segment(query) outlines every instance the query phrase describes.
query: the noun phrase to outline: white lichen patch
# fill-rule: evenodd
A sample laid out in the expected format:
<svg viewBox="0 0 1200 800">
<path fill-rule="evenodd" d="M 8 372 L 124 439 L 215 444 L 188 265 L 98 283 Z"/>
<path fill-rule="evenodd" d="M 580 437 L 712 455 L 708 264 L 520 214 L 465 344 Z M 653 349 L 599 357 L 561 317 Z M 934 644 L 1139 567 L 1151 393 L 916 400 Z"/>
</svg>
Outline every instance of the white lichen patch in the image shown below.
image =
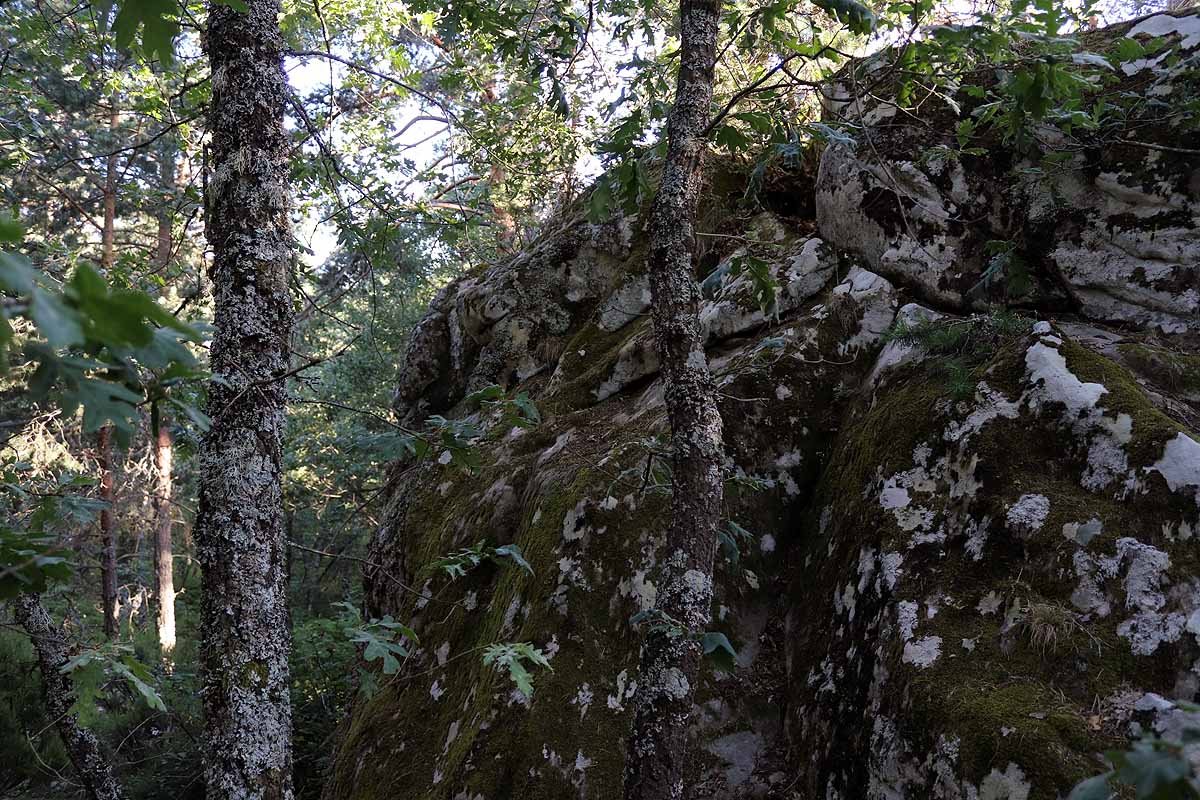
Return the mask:
<svg viewBox="0 0 1200 800">
<path fill-rule="evenodd" d="M 918 604 L 911 601 L 902 601 L 897 604 L 898 623 L 901 639 L 902 641 L 907 642 L 912 639 L 918 623 Z"/>
<path fill-rule="evenodd" d="M 584 497 L 573 508 L 568 511 L 564 517 L 562 528 L 562 535 L 564 540 L 569 542 L 578 541 L 583 538 L 589 528 L 584 522 L 585 513 L 588 500 Z"/>
<path fill-rule="evenodd" d="M 1000 609 L 1003 604 L 1003 599 L 993 590 L 984 595 L 976 606 L 977 611 L 984 616 L 994 614 Z"/>
<path fill-rule="evenodd" d="M 1102 521 L 1094 517 L 1085 523 L 1065 523 L 1062 527 L 1062 533 L 1063 537 L 1085 547 L 1093 539 L 1103 531 Z"/>
<path fill-rule="evenodd" d="M 1015 532 L 1023 534 L 1033 533 L 1041 529 L 1050 510 L 1050 501 L 1044 494 L 1024 494 L 1007 510 L 1006 519 L 1009 528 Z"/>
<path fill-rule="evenodd" d="M 942 638 L 938 636 L 926 636 L 918 640 L 906 642 L 904 646 L 902 657 L 903 662 L 921 668 L 929 667 L 939 658 L 941 651 Z"/>
<path fill-rule="evenodd" d="M 588 683 L 584 682 L 579 688 L 574 698 L 570 701 L 572 705 L 577 705 L 580 710 L 580 720 L 584 719 L 591 704 L 594 696 Z"/>
<path fill-rule="evenodd" d="M 1181 432 L 1168 441 L 1159 460 L 1147 469 L 1159 472 L 1172 492 L 1191 490 L 1200 506 L 1200 442 Z"/>
<path fill-rule="evenodd" d="M 1003 771 L 993 768 L 989 774 L 980 782 L 978 793 L 978 800 L 1028 800 L 1032 787 L 1019 765 L 1010 762 Z"/>
<path fill-rule="evenodd" d="M 1133 615 L 1119 623 L 1117 634 L 1128 640 L 1134 655 L 1152 655 L 1161 644 L 1178 641 L 1186 626 L 1188 609 L 1163 611 L 1168 601 L 1164 589 L 1165 574 L 1171 564 L 1168 553 L 1129 537 L 1122 537 L 1116 542 L 1117 550 L 1113 556 L 1093 555 L 1080 551 L 1074 555 L 1074 566 L 1079 582 L 1071 597 L 1072 603 L 1082 611 L 1103 617 L 1112 612 L 1112 604 L 1105 586 L 1125 570 L 1122 586 L 1125 596 L 1125 607 L 1133 611 Z"/>
<path fill-rule="evenodd" d="M 1028 388 L 1023 397 L 1033 412 L 1046 411 L 1061 413 L 1061 420 L 1088 446 L 1087 464 L 1080 478 L 1081 485 L 1088 490 L 1097 491 L 1105 488 L 1120 478 L 1127 485 L 1132 479 L 1124 446 L 1132 439 L 1132 419 L 1128 414 L 1120 413 L 1113 417 L 1106 416 L 1098 402 L 1109 390 L 1101 384 L 1082 381 L 1071 372 L 1056 343 L 1048 340 L 1052 337 L 1042 337 L 1029 347 L 1025 354 Z"/>
</svg>

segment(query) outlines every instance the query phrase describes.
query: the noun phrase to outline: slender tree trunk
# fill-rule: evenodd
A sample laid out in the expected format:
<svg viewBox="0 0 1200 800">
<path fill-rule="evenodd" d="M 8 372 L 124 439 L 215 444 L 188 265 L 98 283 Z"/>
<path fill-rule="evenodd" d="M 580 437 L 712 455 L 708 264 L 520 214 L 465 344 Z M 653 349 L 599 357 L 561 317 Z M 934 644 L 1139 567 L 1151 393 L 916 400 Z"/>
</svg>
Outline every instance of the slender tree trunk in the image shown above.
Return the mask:
<svg viewBox="0 0 1200 800">
<path fill-rule="evenodd" d="M 171 432 L 155 406 L 153 427 L 157 430 L 155 442 L 155 490 L 154 494 L 155 516 L 154 561 L 156 614 L 156 626 L 161 655 L 169 662 L 176 643 L 173 570 L 172 518 L 172 477 L 173 445 Z M 158 217 L 156 264 L 164 272 L 169 265 L 172 248 L 172 217 L 169 201 L 164 203 Z M 165 192 L 171 192 L 175 187 L 176 150 L 174 141 L 168 136 L 160 152 L 159 169 L 160 183 Z"/>
<path fill-rule="evenodd" d="M 156 625 L 161 654 L 168 661 L 176 644 L 173 569 L 172 522 L 172 476 L 173 444 L 171 435 L 165 420 L 160 419 L 155 444 L 155 475 L 156 481 L 154 499 L 156 520 L 154 557 L 155 575 Z"/>
<path fill-rule="evenodd" d="M 115 638 L 117 634 L 117 574 L 116 535 L 113 520 L 112 427 L 106 425 L 100 429 L 97 437 L 98 465 L 100 476 L 100 498 L 104 505 L 100 512 L 99 523 L 101 538 L 101 567 L 103 622 L 105 636 L 110 639 Z"/>
<path fill-rule="evenodd" d="M 209 410 L 213 422 L 201 445 L 197 537 L 202 568 L 202 613 L 207 799 L 212 800 L 292 800 L 291 722 L 288 663 L 290 640 L 281 485 L 285 390 L 292 316 L 289 276 L 293 245 L 289 222 L 289 143 L 282 124 L 287 84 L 282 66 L 283 42 L 278 22 L 280 0 L 247 0 L 245 14 L 215 0 L 210 5 L 205 47 L 210 61 L 212 92 L 209 115 L 213 172 L 208 183 L 206 230 L 213 257 L 210 272 L 215 304 L 215 331 L 212 343 Z"/>
<path fill-rule="evenodd" d="M 687 732 L 702 649 L 692 634 L 704 633 L 711 621 L 712 574 L 723 495 L 722 423 L 704 351 L 704 340 L 699 321 L 700 293 L 693 264 L 695 215 L 706 143 L 703 133 L 709 120 L 721 0 L 680 0 L 681 48 L 675 103 L 667 121 L 668 147 L 661 184 L 651 210 L 649 267 L 653 320 L 673 444 L 673 493 L 657 609 L 683 628 L 684 635 L 672 635 L 664 624 L 650 631 L 642 650 L 635 706 L 635 725 L 628 747 L 625 794 L 629 800 L 662 800 L 682 798 Z"/>
<path fill-rule="evenodd" d="M 85 789 L 94 800 L 123 800 L 124 793 L 100 747 L 97 739 L 91 732 L 79 726 L 76 717 L 70 710 L 75 700 L 71 678 L 59 670 L 68 662 L 67 643 L 60 631 L 53 626 L 50 618 L 36 594 L 21 594 L 13 603 L 17 621 L 31 638 L 42 675 L 43 695 L 48 716 L 53 720 L 71 760 Z"/>
<path fill-rule="evenodd" d="M 490 167 L 488 180 L 490 192 L 493 198 L 493 216 L 498 229 L 497 242 L 502 252 L 510 253 L 515 250 L 517 242 L 517 231 L 516 222 L 510 210 L 501 203 L 495 201 L 501 197 L 503 186 L 507 178 L 506 170 L 497 162 Z M 486 104 L 494 105 L 499 101 L 495 89 L 495 82 L 493 78 L 484 87 L 483 98 Z"/>
<path fill-rule="evenodd" d="M 157 244 L 155 258 L 155 265 L 164 271 L 171 260 L 173 224 L 171 201 L 176 185 L 176 159 L 177 147 L 175 142 L 168 134 L 159 155 L 159 179 L 160 187 L 166 196 L 158 213 Z"/>
<path fill-rule="evenodd" d="M 105 636 L 110 639 L 117 636 L 117 576 L 116 533 L 113 526 L 113 476 L 112 471 L 111 426 L 106 426 L 99 431 L 98 440 L 101 500 L 106 504 L 100 515 L 102 599 Z M 115 261 L 114 232 L 115 227 L 118 155 L 114 152 L 107 157 L 103 196 L 103 207 L 101 267 L 107 278 Z M 109 131 L 110 145 L 115 152 L 120 119 L 116 98 L 114 95 L 110 101 Z"/>
</svg>

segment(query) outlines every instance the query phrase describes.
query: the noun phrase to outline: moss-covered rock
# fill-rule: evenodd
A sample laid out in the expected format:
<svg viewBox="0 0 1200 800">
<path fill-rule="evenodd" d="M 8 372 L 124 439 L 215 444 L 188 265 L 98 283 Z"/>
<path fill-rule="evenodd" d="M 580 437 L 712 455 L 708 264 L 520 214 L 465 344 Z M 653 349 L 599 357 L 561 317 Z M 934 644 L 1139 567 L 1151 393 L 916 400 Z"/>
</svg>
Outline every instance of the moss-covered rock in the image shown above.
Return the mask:
<svg viewBox="0 0 1200 800">
<path fill-rule="evenodd" d="M 1054 799 L 1101 766 L 1095 754 L 1128 738 L 1134 724 L 1153 724 L 1169 698 L 1195 699 L 1200 685 L 1200 437 L 1196 436 L 1196 349 L 1194 221 L 1116 215 L 1092 189 L 1104 183 L 1124 204 L 1143 202 L 1127 188 L 1140 180 L 1194 211 L 1196 183 L 1174 180 L 1182 162 L 1114 148 L 1079 172 L 1078 210 L 1045 259 L 1071 244 L 1103 266 L 1083 278 L 1064 260 L 1017 302 L 1029 316 L 969 312 L 984 242 L 1000 235 L 987 220 L 999 201 L 980 186 L 996 178 L 1014 203 L 1015 172 L 970 175 L 965 162 L 893 168 L 931 129 L 896 124 L 876 144 L 888 165 L 830 147 L 814 190 L 822 236 L 812 237 L 813 223 L 739 207 L 744 181 L 728 170 L 715 176 L 698 224 L 708 357 L 719 386 L 728 457 L 727 516 L 753 536 L 729 538 L 717 565 L 716 626 L 739 650 L 734 672 L 703 671 L 691 734 L 689 797 Z M 479 468 L 467 473 L 448 457 L 392 466 L 388 501 L 365 576 L 367 614 L 409 621 L 421 637 L 420 648 L 346 721 L 326 795 L 329 800 L 620 797 L 640 634 L 630 617 L 652 606 L 670 491 L 665 413 L 649 321 L 643 240 L 635 217 L 604 224 L 566 221 L 510 262 L 462 278 L 440 294 L 412 338 L 395 403 L 401 420 L 416 425 L 429 413 L 470 418 L 489 429 L 476 446 Z M 534 669 L 535 693 L 528 699 L 481 657 L 487 645 L 527 641 L 544 651 L 553 670 Z M 529 394 L 542 412 L 540 425 L 517 429 L 463 403 L 468 392 L 492 384 Z M 532 571 L 488 561 L 456 579 L 429 566 L 448 553 L 480 543 L 519 546 Z M 1162 285 L 1136 285 L 1112 246 L 1134 259 L 1157 259 Z M 903 203 L 871 188 L 905 175 Z M 1185 249 L 1147 255 L 1147 236 Z"/>
<path fill-rule="evenodd" d="M 1153 405 L 1124 368 L 1070 340 L 1046 323 L 1038 323 L 1031 334 L 1009 343 L 973 370 L 978 382 L 972 400 L 956 402 L 939 389 L 934 361 L 921 359 L 886 370 L 870 397 L 858 402 L 820 483 L 809 517 L 803 569 L 794 576 L 790 621 L 793 674 L 802 677 L 788 719 L 794 745 L 809 759 L 805 777 L 810 796 L 855 797 L 1060 797 L 1099 766 L 1093 755 L 1127 734 L 1131 701 L 1151 693 L 1191 700 L 1200 684 L 1195 616 L 1200 606 L 1200 583 L 1193 531 L 1200 520 L 1200 441 Z M 845 759 L 847 751 L 871 755 L 859 760 Z M 812 591 L 816 574 L 825 592 Z"/>
<path fill-rule="evenodd" d="M 956 134 L 960 121 L 969 125 L 981 100 L 962 90 L 951 99 L 934 92 L 915 105 L 919 115 L 898 107 L 880 88 L 866 101 L 851 101 L 850 80 L 837 83 L 829 93 L 825 116 L 832 122 L 850 122 L 854 140 L 824 150 L 815 193 L 820 234 L 834 246 L 863 255 L 869 267 L 928 301 L 969 311 L 1000 299 L 1080 312 L 1093 319 L 1176 333 L 1200 331 L 1200 186 L 1195 179 L 1196 152 L 1200 151 L 1200 130 L 1186 108 L 1200 83 L 1196 54 L 1200 49 L 1200 15 L 1195 10 L 1160 14 L 1087 35 L 1087 48 L 1109 52 L 1125 37 L 1144 44 L 1154 55 L 1128 61 L 1097 82 L 1086 106 L 1121 108 L 1096 136 L 1079 135 L 1070 141 L 1047 125 L 1030 133 L 1026 147 L 1004 142 L 998 134 L 981 132 L 965 151 Z M 886 81 L 890 66 L 879 57 L 866 59 L 851 71 L 860 83 Z M 963 87 L 994 82 L 993 69 L 983 66 Z M 1012 248 L 1002 264 L 997 263 L 998 247 Z"/>
</svg>

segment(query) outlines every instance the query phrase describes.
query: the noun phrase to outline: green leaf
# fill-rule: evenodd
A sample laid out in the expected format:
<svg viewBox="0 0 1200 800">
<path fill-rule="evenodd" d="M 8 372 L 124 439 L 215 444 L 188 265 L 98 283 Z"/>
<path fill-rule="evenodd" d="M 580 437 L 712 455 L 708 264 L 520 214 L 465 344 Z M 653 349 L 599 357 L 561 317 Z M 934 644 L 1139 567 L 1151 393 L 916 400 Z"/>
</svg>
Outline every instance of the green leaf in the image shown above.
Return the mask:
<svg viewBox="0 0 1200 800">
<path fill-rule="evenodd" d="M 603 177 L 596 182 L 588 201 L 587 220 L 593 224 L 601 223 L 611 217 L 614 205 L 614 199 L 611 185 L 608 179 Z"/>
<path fill-rule="evenodd" d="M 10 217 L 0 216 L 0 244 L 16 245 L 21 243 L 24 237 L 25 232 L 24 225 L 17 219 Z"/>
<path fill-rule="evenodd" d="M 1112 794 L 1109 784 L 1109 778 L 1112 773 L 1106 773 L 1088 779 L 1076 785 L 1068 796 L 1066 800 L 1109 800 Z"/>
<path fill-rule="evenodd" d="M 868 34 L 873 31 L 877 23 L 876 15 L 866 6 L 856 0 L 814 0 L 814 4 L 849 26 L 855 33 Z"/>
<path fill-rule="evenodd" d="M 533 683 L 532 676 L 521 661 L 527 661 L 532 664 L 553 671 L 544 653 L 530 643 L 498 643 L 487 646 L 483 655 L 483 665 L 506 670 L 510 679 L 525 698 L 531 699 L 533 694 Z"/>
<path fill-rule="evenodd" d="M 65 305 L 59 297 L 39 287 L 33 287 L 29 314 L 41 334 L 52 347 L 58 348 L 81 344 L 84 339 L 82 328 L 77 313 Z"/>
<path fill-rule="evenodd" d="M 133 420 L 138 416 L 137 405 L 143 400 L 142 396 L 115 382 L 99 379 L 81 378 L 73 388 L 63 392 L 65 399 L 84 408 L 83 427 L 85 432 L 94 432 L 110 422 L 120 431 L 133 433 Z"/>
<path fill-rule="evenodd" d="M 1166 795 L 1158 794 L 1160 790 L 1186 781 L 1191 774 L 1191 767 L 1187 760 L 1178 754 L 1162 750 L 1134 750 L 1110 759 L 1116 767 L 1116 777 L 1123 783 L 1133 786 L 1139 798 L 1152 798 Z"/>
<path fill-rule="evenodd" d="M 751 144 L 751 140 L 735 127 L 728 125 L 722 125 L 717 129 L 715 137 L 715 142 L 718 147 L 722 147 L 734 152 L 738 152 L 748 150 Z"/>
<path fill-rule="evenodd" d="M 502 400 L 505 395 L 504 389 L 498 385 L 492 384 L 468 395 L 463 401 L 470 407 L 476 407 L 486 401 L 491 401 Z"/>
<path fill-rule="evenodd" d="M 1137 40 L 1130 38 L 1120 38 L 1113 45 L 1113 57 L 1116 62 L 1122 63 L 1141 58 L 1146 55 L 1147 49 Z"/>
<path fill-rule="evenodd" d="M 166 711 L 166 706 L 158 692 L 149 683 L 150 678 L 148 670 L 142 665 L 131 657 L 127 657 L 121 662 L 114 662 L 113 667 L 115 672 L 126 680 L 143 698 L 151 708 L 160 711 Z"/>
<path fill-rule="evenodd" d="M 513 399 L 512 403 L 519 411 L 523 415 L 524 419 L 532 425 L 540 424 L 541 420 L 540 412 L 535 404 L 530 398 L 527 392 L 519 392 Z"/>
<path fill-rule="evenodd" d="M 823 123 L 811 123 L 806 126 L 813 136 L 819 140 L 841 145 L 851 148 L 854 148 L 857 144 L 856 140 L 839 128 Z"/>
<path fill-rule="evenodd" d="M 140 28 L 142 50 L 146 57 L 152 59 L 156 57 L 164 64 L 172 64 L 174 57 L 173 43 L 180 30 L 177 14 L 177 4 L 172 0 L 118 0 L 119 6 L 117 15 L 112 27 L 116 45 L 119 49 L 128 49 Z"/>
<path fill-rule="evenodd" d="M 29 295 L 34 291 L 36 273 L 27 258 L 22 255 L 4 252 L 0 252 L 0 289 L 15 294 L 25 296 Z"/>
<path fill-rule="evenodd" d="M 717 632 L 705 632 L 698 637 L 704 654 L 710 658 L 719 671 L 728 672 L 735 670 L 737 653 L 724 633 Z"/>
<path fill-rule="evenodd" d="M 532 576 L 533 570 L 531 566 L 523 556 L 522 552 L 519 546 L 515 544 L 508 544 L 495 549 L 495 555 L 508 558 Z"/>
<path fill-rule="evenodd" d="M 200 433 L 207 432 L 211 426 L 211 418 L 199 408 L 192 404 L 173 398 L 167 398 L 169 402 L 184 413 Z"/>
</svg>

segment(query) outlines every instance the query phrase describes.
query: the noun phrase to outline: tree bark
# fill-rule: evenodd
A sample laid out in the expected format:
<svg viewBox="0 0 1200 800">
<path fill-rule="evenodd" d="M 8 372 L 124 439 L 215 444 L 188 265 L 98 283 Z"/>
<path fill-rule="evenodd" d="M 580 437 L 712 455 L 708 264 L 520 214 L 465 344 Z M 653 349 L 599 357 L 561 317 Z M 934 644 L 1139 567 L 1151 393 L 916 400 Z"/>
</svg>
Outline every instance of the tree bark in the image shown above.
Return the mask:
<svg viewBox="0 0 1200 800">
<path fill-rule="evenodd" d="M 48 716 L 53 720 L 71 760 L 85 789 L 94 800 L 123 800 L 125 795 L 101 750 L 97 739 L 91 732 L 79 726 L 75 715 L 69 712 L 75 700 L 73 687 L 69 676 L 59 671 L 68 661 L 67 644 L 60 631 L 56 629 L 37 595 L 21 594 L 14 602 L 15 617 L 32 640 L 42 676 L 43 695 Z"/>
<path fill-rule="evenodd" d="M 208 120 L 213 170 L 208 182 L 206 233 L 213 254 L 210 272 L 215 308 L 208 409 L 213 422 L 200 445 L 197 538 L 202 570 L 202 616 L 207 798 L 211 800 L 292 800 L 291 725 L 288 664 L 290 640 L 281 485 L 285 393 L 292 315 L 288 281 L 293 245 L 289 222 L 288 141 L 282 122 L 287 89 L 282 64 L 283 41 L 278 22 L 280 0 L 248 0 L 245 14 L 215 0 L 211 2 L 205 48 L 210 62 L 212 95 Z"/>
<path fill-rule="evenodd" d="M 112 426 L 105 426 L 99 431 L 98 441 L 101 500 L 106 504 L 100 513 L 102 599 L 105 637 L 112 639 L 117 635 L 117 579 L 116 533 L 113 527 L 113 481 L 111 455 Z M 114 152 L 107 157 L 103 193 L 103 206 L 101 266 L 105 277 L 111 279 L 110 273 L 115 261 L 115 230 L 118 154 Z M 115 152 L 120 118 L 116 95 L 110 98 L 109 131 L 110 146 Z"/>
<path fill-rule="evenodd" d="M 100 498 L 104 505 L 99 514 L 99 524 L 101 539 L 101 568 L 103 625 L 106 638 L 113 639 L 117 634 L 117 578 L 116 533 L 114 529 L 113 516 L 112 430 L 109 424 L 100 429 L 97 438 L 98 466 L 100 474 Z"/>
<path fill-rule="evenodd" d="M 154 500 L 155 522 L 154 557 L 156 619 L 156 629 L 162 657 L 169 662 L 176 643 L 173 570 L 172 524 L 173 520 L 172 491 L 173 442 L 169 428 L 156 407 L 152 411 L 156 432 L 155 449 L 155 483 Z M 171 260 L 173 223 L 169 198 L 164 201 L 158 215 L 156 265 L 165 272 Z M 161 187 L 168 194 L 175 188 L 176 149 L 174 140 L 168 135 L 159 155 L 159 176 Z"/>
<path fill-rule="evenodd" d="M 694 635 L 706 631 L 711 621 L 712 574 L 723 495 L 722 423 L 705 355 L 699 312 L 701 296 L 693 265 L 695 216 L 706 144 L 704 133 L 710 113 L 721 0 L 680 0 L 680 64 L 674 105 L 667 120 L 667 151 L 661 183 L 651 209 L 649 267 L 653 322 L 673 445 L 673 492 L 657 608 L 684 631 L 673 634 L 666 625 L 652 627 L 641 652 L 634 724 L 626 761 L 625 795 L 628 800 L 661 800 L 682 798 L 687 733 L 702 648 Z"/>
<path fill-rule="evenodd" d="M 496 202 L 502 195 L 503 185 L 507 179 L 506 170 L 498 162 L 492 164 L 489 170 L 488 182 L 491 195 L 494 220 L 498 228 L 497 243 L 502 253 L 512 253 L 516 249 L 517 239 L 517 231 L 516 222 L 511 212 L 502 202 Z M 494 105 L 499 101 L 495 89 L 496 83 L 493 78 L 484 85 L 483 98 L 485 105 Z"/>
<path fill-rule="evenodd" d="M 159 421 L 155 445 L 155 486 L 154 499 L 156 523 L 154 556 L 155 576 L 156 626 L 161 655 L 169 661 L 176 643 L 173 570 L 172 516 L 172 476 L 173 444 L 171 435 L 164 419 Z"/>
</svg>

